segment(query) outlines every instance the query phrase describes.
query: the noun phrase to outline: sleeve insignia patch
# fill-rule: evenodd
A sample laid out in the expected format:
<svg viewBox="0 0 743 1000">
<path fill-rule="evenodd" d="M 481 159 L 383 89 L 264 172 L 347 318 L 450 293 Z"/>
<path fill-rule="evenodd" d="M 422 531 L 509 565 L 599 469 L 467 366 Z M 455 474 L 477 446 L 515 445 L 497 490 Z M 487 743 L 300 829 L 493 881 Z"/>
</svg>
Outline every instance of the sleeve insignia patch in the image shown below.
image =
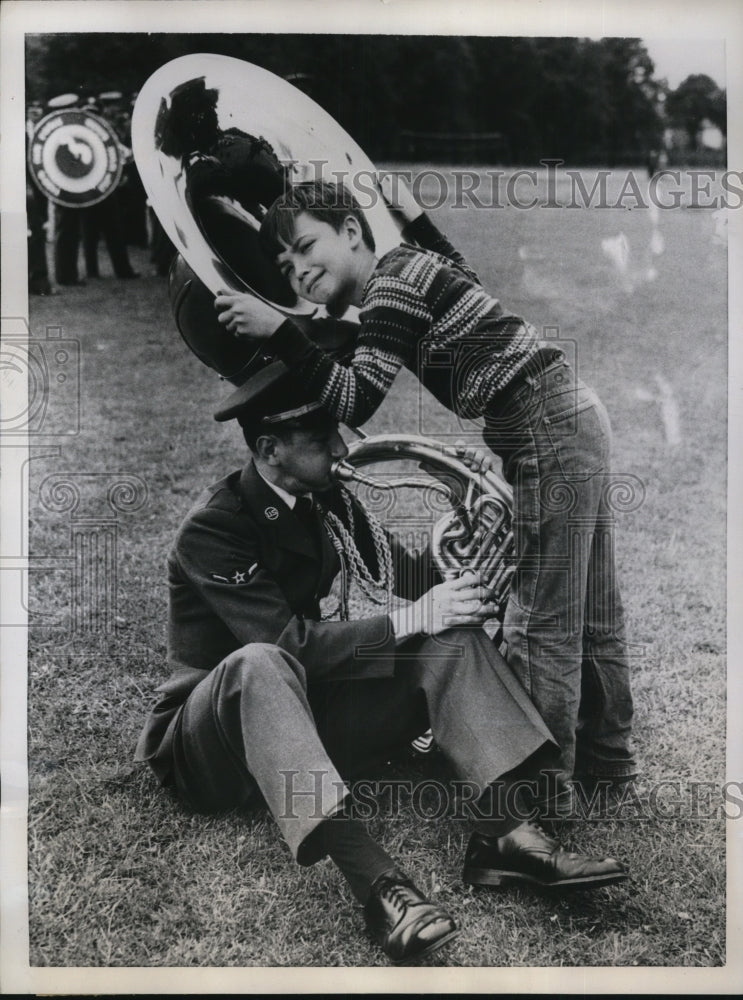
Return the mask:
<svg viewBox="0 0 743 1000">
<path fill-rule="evenodd" d="M 246 583 L 252 576 L 258 568 L 257 562 L 250 567 L 244 570 L 236 569 L 228 575 L 215 573 L 211 573 L 210 577 L 213 581 L 230 585 L 238 585 Z"/>
</svg>

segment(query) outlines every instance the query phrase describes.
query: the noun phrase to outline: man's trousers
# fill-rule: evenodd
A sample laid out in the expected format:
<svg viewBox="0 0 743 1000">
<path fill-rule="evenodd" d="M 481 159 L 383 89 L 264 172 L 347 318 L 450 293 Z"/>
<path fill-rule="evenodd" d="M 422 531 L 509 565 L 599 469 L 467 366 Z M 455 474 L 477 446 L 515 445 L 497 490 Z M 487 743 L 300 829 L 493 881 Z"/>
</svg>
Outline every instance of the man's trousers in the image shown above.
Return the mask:
<svg viewBox="0 0 743 1000">
<path fill-rule="evenodd" d="M 400 645 L 393 677 L 308 684 L 305 669 L 294 656 L 270 644 L 249 644 L 229 655 L 196 686 L 174 720 L 172 747 L 173 778 L 180 796 L 198 812 L 211 812 L 251 803 L 259 789 L 297 861 L 308 865 L 322 857 L 311 834 L 325 819 L 341 809 L 350 794 L 347 781 L 361 776 L 430 727 L 456 778 L 482 790 L 508 772 L 516 772 L 530 758 L 557 762 L 557 749 L 548 730 L 489 637 L 480 629 L 457 629 L 430 638 L 417 637 Z"/>
</svg>

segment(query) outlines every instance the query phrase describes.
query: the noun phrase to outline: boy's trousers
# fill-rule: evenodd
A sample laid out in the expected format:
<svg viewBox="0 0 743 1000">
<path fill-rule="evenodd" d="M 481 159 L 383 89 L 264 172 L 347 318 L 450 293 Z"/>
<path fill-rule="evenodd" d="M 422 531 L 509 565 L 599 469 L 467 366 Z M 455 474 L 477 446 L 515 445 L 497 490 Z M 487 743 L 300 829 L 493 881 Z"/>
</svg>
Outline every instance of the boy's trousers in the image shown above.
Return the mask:
<svg viewBox="0 0 743 1000">
<path fill-rule="evenodd" d="M 305 670 L 295 657 L 273 645 L 251 644 L 234 651 L 196 685 L 174 719 L 170 753 L 175 785 L 182 799 L 198 812 L 213 812 L 259 801 L 259 790 L 299 864 L 311 864 L 321 856 L 321 837 L 310 836 L 321 822 L 341 808 L 350 791 L 345 781 L 362 776 L 430 727 L 455 779 L 469 786 L 463 792 L 472 803 L 489 784 L 506 775 L 504 784 L 539 780 L 539 768 L 547 768 L 540 788 L 553 786 L 558 750 L 547 729 L 490 638 L 481 629 L 449 630 L 436 637 L 417 637 L 401 645 L 393 677 L 307 684 Z M 503 833 L 524 820 L 522 803 L 530 798 L 510 799 L 504 787 L 500 802 L 518 801 L 516 815 L 504 818 Z"/>
<path fill-rule="evenodd" d="M 591 778 L 624 779 L 637 774 L 630 741 L 632 702 L 623 610 L 616 578 L 614 543 L 614 510 L 630 509 L 641 501 L 639 483 L 631 477 L 614 478 L 610 471 L 610 428 L 606 411 L 594 391 L 583 384 L 563 360 L 557 360 L 540 373 L 528 375 L 487 413 L 483 439 L 502 458 L 504 476 L 513 489 L 516 570 L 503 623 L 507 660 L 561 747 L 563 780 L 576 775 Z"/>
</svg>

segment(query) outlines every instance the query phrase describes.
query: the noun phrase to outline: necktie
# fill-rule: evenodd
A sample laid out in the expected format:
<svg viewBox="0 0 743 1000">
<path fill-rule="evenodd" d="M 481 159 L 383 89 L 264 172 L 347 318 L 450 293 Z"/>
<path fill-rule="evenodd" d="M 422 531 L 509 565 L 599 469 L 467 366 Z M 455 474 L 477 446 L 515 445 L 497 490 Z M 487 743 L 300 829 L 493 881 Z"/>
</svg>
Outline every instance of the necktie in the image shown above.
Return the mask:
<svg viewBox="0 0 743 1000">
<path fill-rule="evenodd" d="M 319 555 L 320 549 L 319 520 L 314 509 L 314 503 L 311 497 L 303 496 L 299 496 L 296 501 L 294 512 L 302 525 L 307 535 L 311 540 Z"/>
</svg>

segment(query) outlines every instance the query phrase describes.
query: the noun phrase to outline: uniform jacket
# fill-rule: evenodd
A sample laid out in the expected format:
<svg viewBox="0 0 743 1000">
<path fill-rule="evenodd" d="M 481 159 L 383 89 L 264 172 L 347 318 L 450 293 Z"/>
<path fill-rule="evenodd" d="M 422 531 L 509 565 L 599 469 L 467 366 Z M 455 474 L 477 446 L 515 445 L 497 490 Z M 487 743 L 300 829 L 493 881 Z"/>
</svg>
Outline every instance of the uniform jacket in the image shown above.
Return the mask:
<svg viewBox="0 0 743 1000">
<path fill-rule="evenodd" d="M 340 560 L 324 529 L 319 529 L 321 556 L 296 515 L 258 474 L 252 463 L 205 490 L 184 519 L 168 558 L 169 605 L 168 658 L 172 677 L 158 689 L 161 696 L 150 715 L 137 745 L 136 760 L 149 760 L 162 779 L 167 775 L 170 737 L 179 709 L 195 686 L 230 653 L 251 642 L 276 644 L 296 657 L 303 665 L 309 683 L 354 678 L 385 677 L 394 673 L 395 639 L 389 617 L 384 613 L 356 621 L 320 621 L 320 600 L 327 596 L 340 569 Z M 395 592 L 406 599 L 415 600 L 440 579 L 428 555 L 409 553 L 391 538 L 395 571 Z M 356 543 L 371 570 L 378 575 L 373 543 L 362 516 L 356 517 Z M 317 496 L 318 502 L 347 522 L 347 516 L 338 487 Z"/>
</svg>

